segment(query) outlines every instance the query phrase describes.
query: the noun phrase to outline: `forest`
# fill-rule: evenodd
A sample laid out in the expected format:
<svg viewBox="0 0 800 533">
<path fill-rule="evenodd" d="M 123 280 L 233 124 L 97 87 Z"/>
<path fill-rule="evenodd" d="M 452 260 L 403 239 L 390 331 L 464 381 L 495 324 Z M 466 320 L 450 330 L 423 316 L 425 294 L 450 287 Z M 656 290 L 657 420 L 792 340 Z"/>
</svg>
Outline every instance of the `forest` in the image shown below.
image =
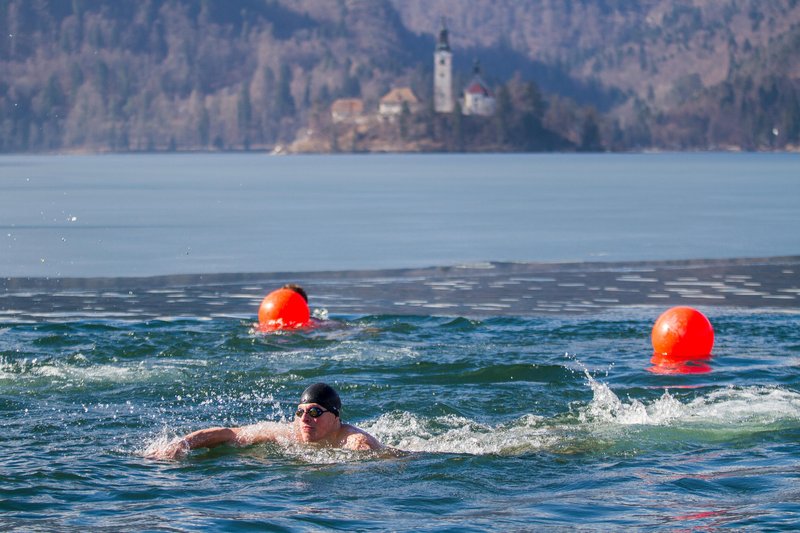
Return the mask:
<svg viewBox="0 0 800 533">
<path fill-rule="evenodd" d="M 465 3 L 454 0 L 166 0 L 1 0 L 0 13 L 0 152 L 81 152 L 269 150 L 300 145 L 297 140 L 311 136 L 325 141 L 309 144 L 311 151 L 470 151 L 793 150 L 800 145 L 800 10 L 796 0 L 755 1 L 721 0 L 711 7 L 701 0 L 624 2 L 620 0 L 530 0 Z M 433 49 L 443 20 L 453 36 L 456 88 L 466 84 L 472 62 L 479 58 L 498 105 L 491 118 L 432 113 Z M 423 104 L 420 111 L 357 133 L 330 121 L 330 106 L 336 98 L 362 98 L 366 112 L 376 112 L 380 98 L 394 87 L 411 87 Z"/>
</svg>

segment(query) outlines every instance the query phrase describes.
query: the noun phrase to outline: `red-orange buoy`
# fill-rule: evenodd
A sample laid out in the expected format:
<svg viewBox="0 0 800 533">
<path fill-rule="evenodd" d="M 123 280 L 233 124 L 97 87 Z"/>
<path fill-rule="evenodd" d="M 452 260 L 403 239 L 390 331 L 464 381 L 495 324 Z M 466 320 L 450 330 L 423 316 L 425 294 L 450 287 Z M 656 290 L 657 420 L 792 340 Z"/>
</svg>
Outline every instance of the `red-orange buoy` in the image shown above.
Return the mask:
<svg viewBox="0 0 800 533">
<path fill-rule="evenodd" d="M 271 331 L 285 329 L 294 329 L 307 326 L 310 320 L 310 313 L 308 305 L 304 298 L 296 291 L 286 288 L 281 288 L 270 293 L 263 300 L 259 308 L 258 314 L 260 331 Z"/>
<path fill-rule="evenodd" d="M 705 315 L 690 307 L 673 307 L 660 315 L 653 327 L 651 336 L 654 352 L 651 362 L 657 365 L 669 365 L 694 360 L 710 358 L 714 340 L 714 334 L 712 325 Z"/>
</svg>

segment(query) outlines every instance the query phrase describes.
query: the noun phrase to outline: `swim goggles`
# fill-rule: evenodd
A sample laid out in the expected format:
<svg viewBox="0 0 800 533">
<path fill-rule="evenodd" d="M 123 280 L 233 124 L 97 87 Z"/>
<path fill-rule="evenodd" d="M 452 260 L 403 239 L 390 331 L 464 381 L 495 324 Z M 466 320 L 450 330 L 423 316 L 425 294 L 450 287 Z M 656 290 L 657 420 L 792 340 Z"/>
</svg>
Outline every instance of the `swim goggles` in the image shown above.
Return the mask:
<svg viewBox="0 0 800 533">
<path fill-rule="evenodd" d="M 304 410 L 304 409 L 298 407 L 294 415 L 299 418 L 303 416 L 306 412 L 311 418 L 317 418 L 321 416 L 326 412 L 333 412 L 316 406 L 312 406 Z"/>
</svg>

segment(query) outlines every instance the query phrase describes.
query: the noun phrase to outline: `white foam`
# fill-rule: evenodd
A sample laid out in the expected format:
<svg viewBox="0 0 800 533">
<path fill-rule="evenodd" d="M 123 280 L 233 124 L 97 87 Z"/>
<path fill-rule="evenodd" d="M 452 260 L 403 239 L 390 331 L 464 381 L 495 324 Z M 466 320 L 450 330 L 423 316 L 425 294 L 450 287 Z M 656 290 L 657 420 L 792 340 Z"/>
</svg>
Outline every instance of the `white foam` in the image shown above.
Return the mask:
<svg viewBox="0 0 800 533">
<path fill-rule="evenodd" d="M 86 366 L 87 358 L 79 353 L 75 358 L 79 364 L 77 365 L 61 361 L 41 361 L 37 359 L 23 359 L 15 361 L 0 356 L 0 379 L 17 382 L 22 379 L 30 379 L 47 378 L 60 385 L 83 386 L 87 384 L 110 383 L 135 383 L 144 382 L 159 378 L 169 378 L 180 369 L 171 365 L 149 366 L 143 362 L 133 365 L 124 366 L 108 364 Z M 181 361 L 182 366 L 189 365 L 192 361 Z M 198 364 L 206 365 L 205 360 Z"/>
<path fill-rule="evenodd" d="M 329 319 L 329 313 L 327 309 L 323 308 L 315 308 L 312 313 L 313 318 L 318 320 L 325 321 Z"/>
<path fill-rule="evenodd" d="M 455 415 L 427 418 L 406 412 L 388 413 L 362 426 L 387 445 L 410 452 L 513 455 L 545 450 L 563 452 L 579 449 L 593 449 L 613 443 L 629 443 L 633 438 L 640 447 L 642 435 L 629 429 L 634 425 L 641 429 L 656 428 L 657 441 L 663 440 L 663 428 L 677 430 L 679 435 L 689 435 L 693 438 L 728 438 L 800 425 L 800 394 L 776 387 L 723 388 L 684 402 L 668 391 L 650 402 L 637 399 L 622 400 L 606 385 L 586 375 L 594 396 L 590 403 L 578 409 L 575 415 L 550 419 L 528 414 L 509 424 L 493 426 Z M 577 423 L 568 421 L 574 416 Z"/>
<path fill-rule="evenodd" d="M 657 283 L 659 280 L 655 278 L 645 278 L 638 275 L 626 275 L 616 278 L 617 281 L 625 282 L 652 283 Z"/>
<path fill-rule="evenodd" d="M 146 457 L 150 457 L 156 455 L 167 447 L 178 435 L 173 431 L 166 427 L 163 427 L 159 434 L 151 440 L 143 443 L 143 447 L 137 448 L 134 450 L 134 454 Z"/>
<path fill-rule="evenodd" d="M 457 265 L 453 268 L 462 269 L 467 269 L 488 270 L 494 269 L 496 268 L 494 264 L 487 262 L 477 262 L 475 263 L 470 263 Z"/>
<path fill-rule="evenodd" d="M 255 302 L 259 302 L 263 299 L 263 295 L 243 293 L 233 292 L 235 293 L 222 293 L 218 294 L 218 297 L 223 298 L 238 299 L 242 299 L 251 300 Z"/>
<path fill-rule="evenodd" d="M 460 416 L 448 415 L 426 419 L 407 412 L 386 414 L 374 421 L 363 426 L 368 431 L 385 444 L 406 451 L 436 453 L 453 453 L 477 455 L 493 454 L 504 455 L 512 455 L 554 446 L 558 440 L 557 434 L 540 425 L 541 418 L 529 415 L 512 424 L 496 427 L 476 422 Z"/>
<path fill-rule="evenodd" d="M 684 406 L 667 392 L 648 406 L 635 398 L 626 404 L 619 399 L 606 384 L 596 381 L 590 377 L 589 382 L 594 394 L 592 401 L 579 415 L 579 420 L 584 423 L 597 422 L 627 425 L 640 424 L 661 425 L 666 424 L 680 417 L 684 412 Z"/>
<path fill-rule="evenodd" d="M 589 376 L 589 383 L 594 394 L 592 401 L 579 415 L 581 422 L 604 423 L 622 425 L 667 425 L 671 426 L 712 427 L 729 426 L 733 429 L 766 429 L 773 424 L 784 423 L 796 423 L 800 421 L 800 394 L 776 387 L 755 386 L 721 389 L 682 403 L 667 391 L 659 398 L 648 404 L 636 399 L 624 402 L 605 384 L 597 381 Z"/>
<path fill-rule="evenodd" d="M 310 356 L 314 360 L 325 359 L 340 362 L 356 362 L 361 361 L 370 362 L 392 362 L 419 359 L 419 352 L 410 347 L 405 346 L 395 347 L 387 347 L 380 350 L 376 350 L 372 347 L 358 343 L 350 343 L 346 342 L 342 345 L 350 344 L 347 350 L 342 351 L 339 347 L 329 354 L 310 354 L 304 351 L 303 356 Z"/>
<path fill-rule="evenodd" d="M 778 423 L 800 421 L 800 394 L 776 387 L 766 387 L 754 386 L 745 388 L 730 388 L 714 391 L 707 396 L 695 399 L 688 405 L 689 413 L 688 420 L 735 426 L 767 426 Z"/>
</svg>

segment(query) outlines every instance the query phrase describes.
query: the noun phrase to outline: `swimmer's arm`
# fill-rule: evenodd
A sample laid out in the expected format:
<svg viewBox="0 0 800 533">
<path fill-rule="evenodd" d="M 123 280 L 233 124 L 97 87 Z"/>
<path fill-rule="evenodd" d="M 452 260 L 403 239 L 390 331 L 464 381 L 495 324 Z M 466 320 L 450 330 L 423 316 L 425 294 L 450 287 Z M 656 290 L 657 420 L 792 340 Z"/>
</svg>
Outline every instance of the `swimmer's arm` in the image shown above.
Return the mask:
<svg viewBox="0 0 800 533">
<path fill-rule="evenodd" d="M 235 443 L 238 428 L 233 428 L 217 427 L 196 431 L 181 438 L 175 439 L 162 448 L 153 451 L 147 454 L 147 458 L 158 459 L 178 459 L 186 456 L 192 449 L 201 448 L 211 448 L 219 445 Z"/>
<path fill-rule="evenodd" d="M 236 444 L 243 445 L 251 445 L 271 442 L 275 442 L 281 439 L 291 438 L 291 426 L 287 424 L 275 422 L 261 422 L 252 425 L 235 428 L 236 433 Z"/>
<path fill-rule="evenodd" d="M 284 424 L 265 422 L 257 424 L 235 428 L 219 427 L 199 430 L 171 442 L 161 449 L 148 454 L 148 457 L 156 459 L 177 459 L 186 456 L 191 450 L 201 448 L 211 448 L 221 445 L 249 445 L 267 442 L 273 442 L 282 437 L 286 436 L 288 432 Z"/>
</svg>

